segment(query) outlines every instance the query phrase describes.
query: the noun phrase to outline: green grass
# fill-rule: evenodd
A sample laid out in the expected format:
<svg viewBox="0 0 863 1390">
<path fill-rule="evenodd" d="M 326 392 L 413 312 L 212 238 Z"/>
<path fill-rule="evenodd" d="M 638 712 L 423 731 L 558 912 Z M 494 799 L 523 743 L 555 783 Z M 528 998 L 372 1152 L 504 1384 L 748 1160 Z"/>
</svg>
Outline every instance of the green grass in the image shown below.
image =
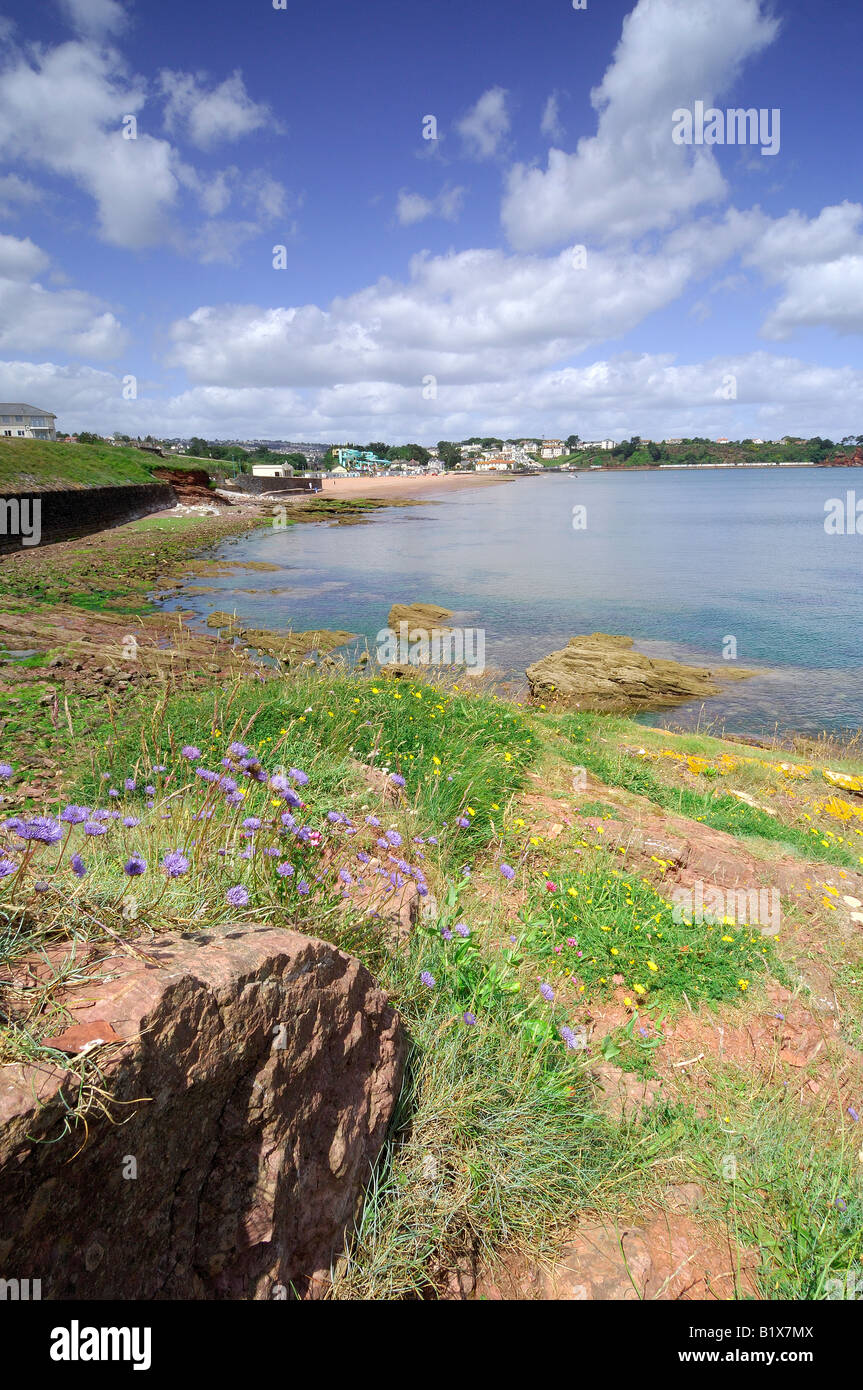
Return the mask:
<svg viewBox="0 0 863 1390">
<path fill-rule="evenodd" d="M 840 1136 L 744 1070 L 707 1062 L 699 1112 L 680 1104 L 657 1103 L 637 1125 L 598 1114 L 588 1071 L 602 1059 L 646 1077 L 655 1070 L 665 1022 L 685 1005 L 706 1011 L 746 1004 L 769 976 L 783 977 L 772 944 L 752 929 L 679 923 L 659 890 L 621 869 L 597 836 L 554 845 L 553 889 L 546 887 L 548 845 L 531 849 L 513 822 L 513 805 L 545 755 L 565 756 L 556 721 L 468 691 L 358 675 L 312 673 L 170 697 L 157 706 L 131 702 L 114 732 L 72 750 L 68 800 L 115 809 L 139 823 L 108 822 L 107 834 L 87 837 L 77 825 L 60 846 L 40 846 L 18 876 L 0 879 L 0 954 L 10 961 L 49 943 L 68 947 L 56 960 L 56 982 L 75 980 L 77 943 L 110 930 L 128 940 L 170 930 L 207 930 L 243 918 L 323 936 L 363 960 L 400 1011 L 411 1043 L 408 1075 L 391 1131 L 330 1293 L 334 1299 L 434 1298 L 457 1263 L 488 1268 L 504 1253 L 549 1257 L 582 1211 L 630 1220 L 658 1197 L 664 1181 L 697 1181 L 706 1188 L 709 1218 L 741 1244 L 762 1250 L 761 1285 L 769 1297 L 823 1297 L 826 1282 L 860 1259 L 861 1205 L 855 1155 Z M 429 881 L 425 915 L 401 950 L 375 919 L 346 903 L 340 868 L 355 869 L 359 852 L 385 857 L 377 842 L 387 829 L 400 834 L 390 865 L 401 855 Z M 322 849 L 281 830 L 284 800 L 271 786 L 233 774 L 245 797 L 234 807 L 194 772 L 197 765 L 225 774 L 221 761 L 234 740 L 256 749 L 269 772 L 296 767 L 308 774 L 296 820 L 321 833 Z M 48 981 L 23 1015 L 0 996 L 0 1040 L 5 1060 L 56 1062 L 39 1040 L 66 1022 Z M 630 1019 L 589 1054 L 566 1047 L 563 1030 L 589 1014 L 591 1002 L 612 999 L 617 971 L 632 1002 Z M 67 1128 L 76 1129 L 101 1107 L 112 1115 L 98 1057 L 73 1070 Z M 587 765 L 607 724 L 600 717 L 578 724 L 575 760 Z M 159 862 L 172 849 L 188 858 L 189 871 L 169 880 Z M 384 795 L 371 767 L 405 777 L 401 796 Z M 147 873 L 129 878 L 122 867 L 133 852 L 147 860 Z M 234 886 L 245 887 L 250 901 L 237 910 L 225 899 Z M 77 880 L 68 869 L 73 849 L 85 860 L 86 876 Z M 349 816 L 356 834 L 328 821 L 330 810 Z M 499 875 L 501 858 L 519 867 L 512 884 Z M 181 756 L 187 743 L 202 750 L 199 764 Z M 243 824 L 251 815 L 262 822 L 251 840 Z M 280 878 L 275 864 L 290 861 L 295 873 Z M 723 1176 L 730 1153 L 737 1177 Z"/>
<path fill-rule="evenodd" d="M 177 465 L 176 461 L 130 447 L 101 444 L 68 444 L 58 441 L 2 438 L 0 442 L 0 488 L 9 492 L 44 489 L 152 483 L 154 468 Z"/>
<path fill-rule="evenodd" d="M 559 726 L 571 741 L 572 757 L 606 783 L 645 797 L 664 810 L 695 820 L 743 839 L 760 840 L 782 847 L 787 853 L 815 861 L 825 861 L 847 868 L 858 868 L 858 858 L 852 849 L 834 841 L 826 841 L 818 828 L 790 824 L 710 786 L 703 791 L 685 787 L 673 787 L 664 782 L 642 761 L 635 761 L 621 750 L 607 751 L 599 742 L 602 716 L 587 714 L 564 716 Z"/>
</svg>

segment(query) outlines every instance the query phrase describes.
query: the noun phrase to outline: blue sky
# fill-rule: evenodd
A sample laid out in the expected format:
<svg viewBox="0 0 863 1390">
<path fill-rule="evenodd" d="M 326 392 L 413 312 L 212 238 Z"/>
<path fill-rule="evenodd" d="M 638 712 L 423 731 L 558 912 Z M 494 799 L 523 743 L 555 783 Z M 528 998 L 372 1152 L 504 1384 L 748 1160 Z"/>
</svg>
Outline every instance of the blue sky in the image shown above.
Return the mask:
<svg viewBox="0 0 863 1390">
<path fill-rule="evenodd" d="M 807 0 L 591 0 L 577 11 L 570 0 L 435 0 L 434 4 L 398 0 L 211 3 L 201 0 L 0 0 L 0 396 L 55 410 L 63 428 L 179 435 L 433 441 L 476 433 L 610 436 L 842 434 L 863 432 L 863 212 L 859 189 L 859 99 L 852 61 L 863 39 L 863 12 L 857 0 L 815 6 Z M 682 146 L 672 140 L 673 113 L 696 103 L 780 112 L 779 152 L 764 156 L 758 144 Z M 438 139 L 423 139 L 424 118 L 432 116 Z M 284 268 L 273 268 L 275 246 L 284 246 Z"/>
</svg>

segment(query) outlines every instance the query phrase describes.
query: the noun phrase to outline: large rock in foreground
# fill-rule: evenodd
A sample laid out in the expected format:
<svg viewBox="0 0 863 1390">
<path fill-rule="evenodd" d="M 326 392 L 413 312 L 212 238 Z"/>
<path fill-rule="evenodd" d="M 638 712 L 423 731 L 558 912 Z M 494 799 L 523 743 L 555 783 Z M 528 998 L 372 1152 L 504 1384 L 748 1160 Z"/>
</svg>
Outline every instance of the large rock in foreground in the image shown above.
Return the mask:
<svg viewBox="0 0 863 1390">
<path fill-rule="evenodd" d="M 561 701 L 592 710 L 623 711 L 671 706 L 693 699 L 713 696 L 720 692 L 719 680 L 743 679 L 755 673 L 724 666 L 715 670 L 691 667 L 671 660 L 650 658 L 634 650 L 632 638 L 623 636 L 596 633 L 571 638 L 567 646 L 528 667 L 526 673 L 531 695 L 548 702 Z"/>
<path fill-rule="evenodd" d="M 166 937 L 137 944 L 141 959 L 115 954 L 75 985 L 69 1001 L 75 1026 L 53 1042 L 71 1054 L 95 1037 L 124 1039 L 101 1052 L 101 1085 L 111 1121 L 92 1106 L 83 1125 L 64 1133 L 66 1117 L 78 1094 L 75 1075 L 46 1063 L 0 1067 L 0 1269 L 41 1282 L 43 1299 L 261 1299 L 315 1295 L 341 1248 L 385 1136 L 403 1076 L 404 1038 L 400 1021 L 363 965 L 328 944 L 290 932 L 244 926 L 198 936 Z"/>
</svg>

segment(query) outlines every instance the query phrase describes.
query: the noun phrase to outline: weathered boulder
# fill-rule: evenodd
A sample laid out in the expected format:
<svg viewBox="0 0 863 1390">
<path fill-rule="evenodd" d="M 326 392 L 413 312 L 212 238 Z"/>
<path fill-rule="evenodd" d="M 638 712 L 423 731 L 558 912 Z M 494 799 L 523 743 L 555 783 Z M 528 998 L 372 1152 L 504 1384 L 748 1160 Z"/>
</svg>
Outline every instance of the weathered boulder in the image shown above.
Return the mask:
<svg viewBox="0 0 863 1390">
<path fill-rule="evenodd" d="M 259 1299 L 316 1295 L 339 1253 L 383 1140 L 400 1089 L 405 1046 L 400 1020 L 362 964 L 326 943 L 286 931 L 244 925 L 195 936 L 168 936 L 136 945 L 139 957 L 116 953 L 100 960 L 67 999 L 74 1028 L 52 1041 L 71 1054 L 117 1035 L 123 1040 L 64 1067 L 49 1060 L 0 1067 L 0 1270 L 42 1281 L 43 1299 Z M 79 1091 L 76 1069 L 92 1070 L 93 1055 L 99 1059 L 101 1101 L 88 1109 L 85 1126 L 66 1123 Z"/>
<path fill-rule="evenodd" d="M 391 608 L 388 619 L 388 626 L 394 631 L 398 631 L 400 623 L 405 622 L 413 629 L 421 629 L 426 631 L 443 628 L 453 612 L 436 604 L 413 602 L 411 603 L 396 603 Z"/>
<path fill-rule="evenodd" d="M 621 711 L 674 705 L 692 699 L 719 694 L 719 680 L 744 679 L 755 672 L 723 668 L 712 670 L 687 666 L 675 661 L 649 657 L 633 649 L 633 640 L 625 636 L 595 633 L 571 638 L 567 646 L 528 667 L 526 673 L 531 695 L 542 700 L 566 702 L 585 709 Z"/>
</svg>

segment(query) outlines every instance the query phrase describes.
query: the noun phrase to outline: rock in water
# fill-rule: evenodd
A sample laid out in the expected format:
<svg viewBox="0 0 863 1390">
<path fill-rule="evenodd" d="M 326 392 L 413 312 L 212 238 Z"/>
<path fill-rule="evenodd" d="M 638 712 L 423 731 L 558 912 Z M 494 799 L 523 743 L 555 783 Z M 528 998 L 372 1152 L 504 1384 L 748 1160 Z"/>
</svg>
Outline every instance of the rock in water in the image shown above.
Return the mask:
<svg viewBox="0 0 863 1390">
<path fill-rule="evenodd" d="M 623 711 L 674 705 L 688 700 L 716 695 L 720 692 L 719 680 L 743 679 L 756 673 L 727 667 L 712 670 L 687 666 L 675 661 L 648 657 L 634 650 L 632 638 L 624 636 L 596 633 L 571 638 L 567 646 L 528 667 L 526 673 L 531 695 L 547 702 L 565 702 L 585 709 Z"/>
<path fill-rule="evenodd" d="M 392 606 L 388 619 L 388 625 L 394 631 L 398 632 L 400 623 L 405 622 L 413 629 L 431 630 L 436 628 L 441 629 L 452 616 L 451 611 L 438 605 L 419 602 L 415 603 L 397 603 Z"/>
<path fill-rule="evenodd" d="M 75 1076 L 48 1061 L 0 1066 L 0 1253 L 5 1271 L 42 1280 L 43 1299 L 242 1300 L 315 1296 L 343 1245 L 399 1095 L 406 1045 L 400 1020 L 361 963 L 324 942 L 286 931 L 242 925 L 195 937 L 166 936 L 141 944 L 143 960 L 114 954 L 75 996 L 96 997 L 92 1011 L 126 1041 L 100 1053 L 102 1098 L 113 1123 L 95 1105 L 87 1113 L 87 1128 L 65 1124 L 78 1092 Z"/>
</svg>

